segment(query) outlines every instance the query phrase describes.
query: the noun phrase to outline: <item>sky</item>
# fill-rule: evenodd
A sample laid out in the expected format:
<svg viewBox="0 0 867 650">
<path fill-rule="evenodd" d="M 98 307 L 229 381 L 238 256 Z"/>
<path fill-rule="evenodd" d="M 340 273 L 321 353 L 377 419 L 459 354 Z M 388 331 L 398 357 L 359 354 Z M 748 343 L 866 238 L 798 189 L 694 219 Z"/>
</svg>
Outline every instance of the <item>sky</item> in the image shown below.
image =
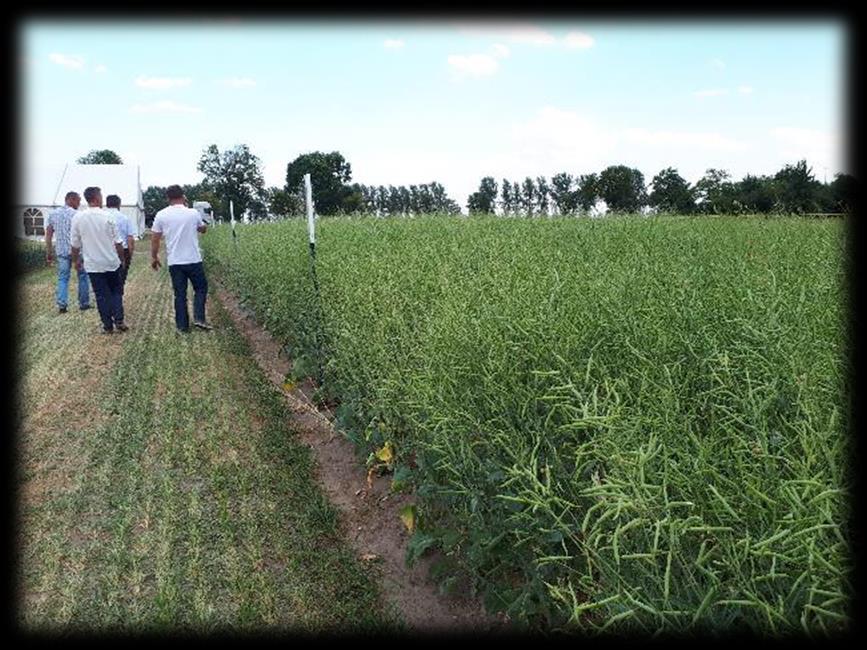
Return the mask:
<svg viewBox="0 0 867 650">
<path fill-rule="evenodd" d="M 625 22 L 575 19 L 472 22 L 465 20 L 355 22 L 219 19 L 171 22 L 85 22 L 32 20 L 19 24 L 21 169 L 26 183 L 95 149 L 111 149 L 140 168 L 142 186 L 200 182 L 197 162 L 208 144 L 222 149 L 245 143 L 261 161 L 267 186 L 284 186 L 287 163 L 310 151 L 340 151 L 352 166 L 352 182 L 378 185 L 440 182 L 462 207 L 483 176 L 511 179 L 597 172 L 614 163 L 639 168 L 648 183 L 661 169 L 672 166 L 693 183 L 710 167 L 727 169 L 736 181 L 746 174 L 770 174 L 805 157 L 819 181 L 846 171 L 846 27 L 836 21 Z"/>
</svg>

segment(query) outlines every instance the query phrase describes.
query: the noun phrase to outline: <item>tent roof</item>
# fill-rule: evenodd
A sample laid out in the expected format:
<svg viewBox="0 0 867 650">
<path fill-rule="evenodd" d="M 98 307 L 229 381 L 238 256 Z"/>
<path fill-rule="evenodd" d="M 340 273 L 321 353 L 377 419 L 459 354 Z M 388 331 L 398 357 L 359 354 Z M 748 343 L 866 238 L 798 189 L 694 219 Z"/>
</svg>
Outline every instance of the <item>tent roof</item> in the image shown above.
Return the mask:
<svg viewBox="0 0 867 650">
<path fill-rule="evenodd" d="M 75 191 L 82 195 L 85 188 L 89 186 L 101 187 L 104 198 L 110 194 L 118 195 L 123 206 L 138 206 L 143 208 L 143 202 L 139 179 L 139 166 L 131 164 L 111 165 L 99 165 L 69 164 L 42 168 L 32 173 L 26 173 L 21 187 L 19 205 L 41 205 L 50 206 L 63 204 L 65 195 L 69 191 Z"/>
</svg>

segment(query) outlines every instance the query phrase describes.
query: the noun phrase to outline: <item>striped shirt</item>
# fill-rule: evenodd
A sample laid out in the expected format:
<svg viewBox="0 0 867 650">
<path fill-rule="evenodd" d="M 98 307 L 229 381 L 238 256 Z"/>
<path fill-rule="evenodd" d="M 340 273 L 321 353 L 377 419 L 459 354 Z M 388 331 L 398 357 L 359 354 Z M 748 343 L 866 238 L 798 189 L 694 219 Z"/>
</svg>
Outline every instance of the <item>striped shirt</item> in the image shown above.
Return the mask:
<svg viewBox="0 0 867 650">
<path fill-rule="evenodd" d="M 50 213 L 48 217 L 48 226 L 52 227 L 53 231 L 55 255 L 58 256 L 67 257 L 71 255 L 71 227 L 72 217 L 76 214 L 76 210 L 68 205 L 64 205 Z"/>
</svg>

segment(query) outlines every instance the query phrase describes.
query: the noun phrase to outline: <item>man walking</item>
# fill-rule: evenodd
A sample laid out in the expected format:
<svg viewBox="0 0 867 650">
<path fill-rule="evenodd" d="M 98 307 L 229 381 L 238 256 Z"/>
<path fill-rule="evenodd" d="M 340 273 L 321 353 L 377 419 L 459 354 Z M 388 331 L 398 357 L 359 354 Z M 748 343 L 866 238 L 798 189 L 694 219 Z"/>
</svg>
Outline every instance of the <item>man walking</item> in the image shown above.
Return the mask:
<svg viewBox="0 0 867 650">
<path fill-rule="evenodd" d="M 123 295 L 129 268 L 134 250 L 135 238 L 138 234 L 134 226 L 129 218 L 124 213 L 120 211 L 121 201 L 119 196 L 113 194 L 106 197 L 106 207 L 108 212 L 114 220 L 119 234 L 122 240 L 122 244 L 124 251 L 124 260 L 122 263 L 120 272 L 121 278 L 121 295 Z"/>
<path fill-rule="evenodd" d="M 49 265 L 57 258 L 58 278 L 55 295 L 56 303 L 60 313 L 67 313 L 68 288 L 72 265 L 70 239 L 72 218 L 80 206 L 80 197 L 77 192 L 69 191 L 65 197 L 65 205 L 50 213 L 46 230 L 46 260 Z M 76 271 L 78 282 L 78 299 L 80 311 L 90 309 L 88 278 L 87 273 L 76 264 Z M 52 245 L 55 235 L 57 241 Z"/>
<path fill-rule="evenodd" d="M 115 330 L 124 331 L 128 329 L 124 322 L 124 315 L 120 271 L 123 254 L 122 241 L 111 215 L 102 208 L 103 201 L 100 187 L 87 187 L 83 193 L 89 208 L 79 212 L 73 217 L 71 227 L 71 250 L 73 261 L 79 264 L 79 252 L 83 257 L 83 266 L 88 275 L 95 294 L 104 334 L 110 334 Z"/>
<path fill-rule="evenodd" d="M 170 185 L 165 192 L 170 205 L 156 213 L 151 230 L 152 234 L 151 251 L 152 259 L 151 266 L 156 271 L 161 265 L 158 257 L 161 238 L 165 238 L 167 262 L 172 282 L 174 295 L 175 323 L 179 332 L 189 332 L 189 316 L 187 308 L 187 285 L 188 281 L 192 284 L 194 292 L 193 325 L 204 330 L 212 330 L 212 326 L 205 321 L 205 306 L 208 286 L 204 271 L 197 233 L 205 233 L 207 228 L 198 211 L 187 207 L 183 191 L 179 185 Z"/>
</svg>

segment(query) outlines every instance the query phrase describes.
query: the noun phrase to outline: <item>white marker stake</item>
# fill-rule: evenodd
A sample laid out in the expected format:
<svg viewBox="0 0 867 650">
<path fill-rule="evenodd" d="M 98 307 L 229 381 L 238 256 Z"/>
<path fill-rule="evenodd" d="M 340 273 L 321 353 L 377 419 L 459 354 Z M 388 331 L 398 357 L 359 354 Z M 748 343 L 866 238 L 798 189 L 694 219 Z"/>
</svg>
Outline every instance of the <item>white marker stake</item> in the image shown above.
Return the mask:
<svg viewBox="0 0 867 650">
<path fill-rule="evenodd" d="M 237 236 L 235 228 L 235 222 L 233 206 L 233 203 L 230 199 L 230 218 L 232 231 L 232 235 L 233 245 L 237 251 Z"/>
<path fill-rule="evenodd" d="M 304 175 L 305 191 L 309 237 L 309 243 L 312 249 L 315 244 L 315 226 L 312 196 L 311 178 L 309 173 Z"/>
</svg>

